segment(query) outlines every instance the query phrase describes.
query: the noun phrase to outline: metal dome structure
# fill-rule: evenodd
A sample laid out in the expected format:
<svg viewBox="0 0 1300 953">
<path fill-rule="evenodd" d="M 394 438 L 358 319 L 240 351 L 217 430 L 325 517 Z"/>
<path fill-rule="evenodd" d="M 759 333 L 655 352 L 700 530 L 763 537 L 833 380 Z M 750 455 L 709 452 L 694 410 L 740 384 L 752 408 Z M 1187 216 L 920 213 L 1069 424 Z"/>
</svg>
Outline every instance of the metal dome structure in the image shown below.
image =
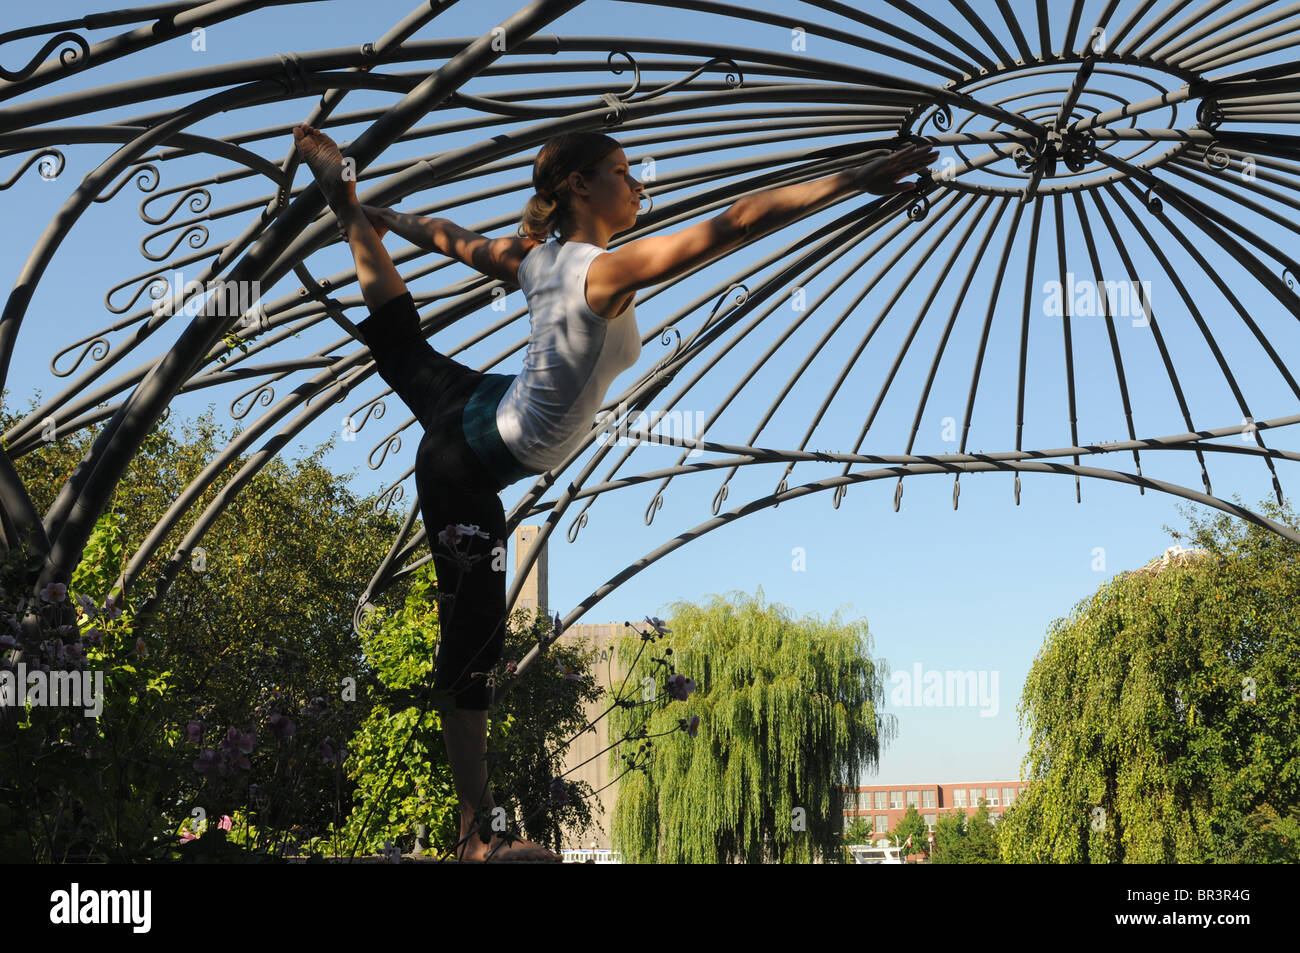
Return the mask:
<svg viewBox="0 0 1300 953">
<path fill-rule="evenodd" d="M 963 474 L 1005 472 L 1016 505 L 1024 472 L 1074 477 L 1113 481 L 1198 501 L 1300 541 L 1292 529 L 1213 494 L 1209 461 L 1223 452 L 1257 457 L 1283 500 L 1275 461 L 1298 458 L 1265 442 L 1268 432 L 1300 421 L 1292 406 L 1256 406 L 1248 391 L 1267 376 L 1300 399 L 1281 328 L 1300 315 L 1296 260 L 1266 230 L 1298 230 L 1300 62 L 1284 58 L 1300 41 L 1292 7 L 1260 0 L 1090 0 L 940 4 L 889 0 L 861 9 L 833 0 L 780 4 L 781 13 L 709 0 L 609 0 L 645 10 L 670 7 L 711 19 L 720 38 L 739 20 L 789 34 L 789 52 L 683 39 L 556 35 L 543 31 L 582 0 L 536 0 L 473 37 L 426 39 L 452 2 L 426 1 L 370 43 L 235 62 L 65 92 L 67 83 L 115 60 L 144 64 L 151 47 L 271 6 L 311 0 L 180 0 L 9 30 L 0 37 L 0 190 L 61 174 L 67 146 L 102 143 L 106 156 L 80 180 L 30 252 L 0 316 L 0 375 L 5 379 L 36 288 L 88 209 L 141 191 L 142 265 L 120 248 L 122 281 L 104 291 L 111 324 L 53 354 L 50 369 L 68 385 L 8 432 L 0 456 L 0 513 L 6 550 L 26 537 L 46 560 L 36 585 L 67 579 L 133 454 L 179 393 L 221 388 L 236 419 L 260 411 L 132 555 L 119 586 L 149 593 L 141 608 L 154 608 L 233 493 L 307 425 L 343 405 L 354 434 L 383 429 L 368 459 L 377 468 L 417 421 L 381 426 L 386 396 L 367 350 L 346 334 L 311 355 L 294 351 L 295 333 L 332 319 L 347 329 L 365 313 L 353 272 L 322 272 L 321 253 L 340 239 L 320 191 L 298 172 L 287 123 L 264 124 L 267 106 L 297 100 L 315 127 L 364 126 L 343 151 L 355 164 L 360 201 L 381 206 L 431 191 L 418 215 L 503 196 L 513 210 L 466 226 L 485 234 L 515 227 L 537 148 L 556 133 L 596 128 L 619 136 L 632 163 L 651 159 L 673 171 L 643 176 L 654 207 L 612 245 L 676 228 L 754 191 L 829 175 L 909 139 L 934 144 L 944 158 L 911 194 L 850 199 L 821 225 L 786 225 L 771 249 L 723 258 L 721 279 L 690 274 L 638 296 L 646 348 L 635 382 L 606 401 L 611 416 L 566 463 L 522 488 L 507 521 L 545 520 L 507 599 L 514 605 L 531 561 L 554 533 L 577 545 L 597 503 L 631 498 L 660 539 L 675 483 L 709 481 L 711 513 L 681 513 L 685 524 L 600 584 L 561 621 L 566 627 L 651 563 L 737 519 L 815 493 L 839 507 L 852 485 L 893 480 L 896 511 L 908 477 L 952 475 L 955 508 Z M 453 355 L 498 333 L 512 342 L 481 370 L 501 369 L 526 346 L 528 310 L 493 307 L 508 289 L 481 275 L 450 281 L 415 248 L 393 254 L 441 351 Z M 63 434 L 108 420 L 91 453 L 44 515 L 35 510 L 11 459 L 37 449 L 49 417 Z M 429 558 L 414 499 L 402 532 L 357 603 L 358 620 L 379 592 Z M 916 444 L 933 389 L 951 382 L 966 392 L 957 448 Z M 1182 365 L 1176 339 L 1207 347 L 1230 401 L 1195 416 L 1189 392 L 1209 385 Z M 749 360 L 710 401 L 694 439 L 652 432 L 660 417 L 700 403 L 736 354 Z M 1186 487 L 1142 472 L 1163 450 L 1195 454 L 1203 486 Z M 1093 406 L 1110 415 L 1118 441 L 1081 443 L 1080 411 Z M 162 540 L 179 525 L 186 533 L 159 579 L 141 575 Z M 243 455 L 249 460 L 209 509 L 192 505 L 218 474 Z M 263 292 L 232 307 L 217 293 L 190 317 L 182 306 L 213 287 Z M 1052 440 L 1026 447 L 1027 420 L 1050 400 Z M 174 341 L 162 355 L 131 367 L 132 351 L 156 332 Z M 809 52 L 823 41 L 858 52 L 871 69 Z M 385 108 L 346 109 L 355 90 L 390 97 Z M 1045 369 L 1030 344 L 1062 348 L 1065 362 Z M 222 113 L 244 131 L 212 136 L 203 124 Z M 194 267 L 200 288 L 172 287 L 169 273 Z M 642 306 L 684 288 L 690 296 L 673 309 Z M 125 106 L 137 114 L 106 123 L 87 116 Z M 458 320 L 489 318 L 451 346 Z M 23 66 L 10 51 L 22 42 L 42 44 Z M 644 452 L 663 443 L 676 447 L 669 466 Z M 986 373 L 996 348 L 1016 373 Z M 1095 336 L 1098 354 L 1075 358 L 1084 334 Z M 438 138 L 466 132 L 470 144 L 440 149 Z M 1058 282 L 1054 303 L 1038 287 L 1044 273 Z M 521 83 L 513 91 L 483 88 L 499 76 Z M 579 85 L 548 84 L 557 73 L 584 75 Z M 867 352 L 881 354 L 881 375 L 863 369 Z M 399 142 L 417 149 L 410 158 L 384 157 Z M 400 501 L 410 469 L 384 495 Z M 1158 429 L 1155 401 L 1177 425 Z M 997 450 L 970 452 L 971 433 Z M 222 197 L 239 183 L 256 197 Z M 650 426 L 626 429 L 647 410 Z M 911 410 L 883 409 L 894 396 Z M 892 416 L 900 434 L 880 434 Z"/>
</svg>

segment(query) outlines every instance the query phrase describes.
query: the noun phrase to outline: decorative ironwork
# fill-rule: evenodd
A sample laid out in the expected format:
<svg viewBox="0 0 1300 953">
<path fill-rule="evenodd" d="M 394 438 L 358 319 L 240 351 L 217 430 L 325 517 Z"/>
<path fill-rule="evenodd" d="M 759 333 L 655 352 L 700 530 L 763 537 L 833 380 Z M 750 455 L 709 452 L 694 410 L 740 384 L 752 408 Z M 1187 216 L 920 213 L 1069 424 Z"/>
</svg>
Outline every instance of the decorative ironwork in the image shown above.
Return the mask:
<svg viewBox="0 0 1300 953">
<path fill-rule="evenodd" d="M 271 456 L 251 453 L 257 434 L 276 430 L 282 446 L 375 375 L 354 328 L 365 309 L 351 269 L 319 278 L 321 252 L 340 239 L 318 189 L 298 169 L 288 126 L 268 121 L 262 110 L 298 100 L 309 122 L 346 139 L 364 203 L 389 206 L 415 196 L 415 213 L 455 215 L 458 205 L 503 198 L 499 214 L 464 225 L 484 234 L 513 231 L 537 148 L 555 133 L 616 125 L 629 156 L 656 163 L 642 220 L 610 246 L 674 230 L 756 191 L 846 171 L 907 140 L 939 148 L 941 163 L 905 195 L 845 197 L 833 210 L 787 224 L 777 237 L 640 293 L 643 337 L 668 349 L 604 406 L 629 440 L 610 440 L 600 427 L 555 470 L 521 486 L 507 524 L 550 515 L 520 564 L 507 601 L 513 606 L 529 569 L 561 520 L 574 543 L 598 501 L 633 500 L 648 526 L 683 517 L 688 526 L 612 575 L 561 620 L 567 627 L 647 566 L 736 518 L 825 490 L 842 515 L 849 485 L 891 479 L 898 513 L 906 477 L 952 473 L 955 509 L 963 473 L 1007 473 L 1018 506 L 1023 472 L 1065 476 L 1102 479 L 1198 501 L 1295 539 L 1291 530 L 1211 493 L 1208 463 L 1218 452 L 1259 458 L 1281 500 L 1276 461 L 1300 459 L 1264 442 L 1300 417 L 1259 418 L 1255 386 L 1269 380 L 1300 400 L 1294 355 L 1278 353 L 1261 315 L 1300 316 L 1292 253 L 1300 195 L 1296 64 L 1284 57 L 1295 36 L 1284 7 L 1243 22 L 1196 19 L 1214 0 L 1116 0 L 1085 22 L 1081 3 L 953 7 L 944 28 L 903 0 L 886 0 L 870 13 L 827 0 L 805 0 L 799 19 L 838 53 L 747 49 L 722 42 L 614 37 L 594 51 L 591 39 L 541 32 L 581 0 L 536 0 L 512 16 L 510 46 L 421 34 L 447 5 L 423 4 L 379 41 L 206 66 L 204 84 L 177 106 L 170 76 L 76 91 L 62 81 L 94 69 L 101 46 L 60 31 L 24 66 L 0 73 L 0 158 L 23 159 L 0 188 L 62 188 L 62 204 L 31 250 L 0 318 L 0 375 L 7 377 L 18 333 L 45 333 L 28 309 L 59 251 L 90 209 L 134 181 L 143 193 L 137 219 L 158 231 L 133 237 L 157 269 L 128 265 L 129 240 L 105 248 L 131 277 L 110 283 L 103 300 L 115 323 L 50 348 L 58 359 L 79 350 L 68 386 L 5 433 L 6 459 L 40 449 L 42 420 L 57 418 L 61 433 L 109 421 L 91 452 L 102 461 L 55 513 L 37 513 L 11 467 L 0 466 L 4 534 L 31 527 L 44 565 L 38 585 L 68 576 L 134 451 L 180 391 L 232 385 L 231 417 L 258 416 L 186 494 L 193 502 L 238 459 L 255 473 Z M 503 342 L 485 370 L 509 370 L 527 342 L 527 309 L 499 313 L 505 283 L 408 250 L 394 259 L 428 310 L 421 323 L 453 357 L 483 341 Z M 180 527 L 179 554 L 193 547 L 230 498 L 222 494 L 201 512 L 179 505 L 131 556 L 118 585 L 165 601 L 172 575 L 147 576 L 159 545 Z M 1233 397 L 1209 430 L 1185 399 L 1190 369 L 1166 344 L 1170 324 L 1216 355 L 1211 383 Z M 1089 316 L 1072 301 L 1043 321 L 1042 280 L 1070 274 L 1137 287 L 1131 316 L 1101 294 Z M 114 23 L 144 24 L 112 38 L 129 66 L 177 32 L 168 19 L 144 7 L 116 12 Z M 169 281 L 186 267 L 187 283 L 263 289 L 257 307 L 180 309 L 199 296 Z M 1194 453 L 1204 493 L 1144 474 L 1142 454 Z M 664 509 L 666 488 L 677 478 L 711 480 L 722 479 L 694 527 L 685 505 Z M 776 15 L 689 0 L 616 0 L 649 10 L 677 7 L 715 18 L 722 39 L 732 18 Z M 1111 426 L 1123 438 L 1086 446 L 1077 433 L 1080 402 Z M 73 183 L 62 149 L 106 144 L 102 161 Z M 195 24 L 237 17 L 271 1 L 246 0 L 196 7 Z M 356 617 L 409 567 L 388 559 L 361 594 Z M 1023 449 L 1027 401 L 1061 407 L 1036 424 L 1048 449 Z M 1065 375 L 1028 349 L 1031 327 L 1066 353 Z M 369 450 L 372 469 L 399 453 L 410 418 Z M 305 355 L 300 335 L 324 321 L 348 332 Z M 938 401 L 951 405 L 954 436 L 936 440 L 925 429 Z M 543 55 L 589 83 L 547 82 L 529 58 Z M 408 518 L 394 551 L 416 557 L 425 540 L 418 520 Z M 346 418 L 351 435 L 384 413 L 383 392 Z M 1129 380 L 1154 380 L 1170 408 L 1130 399 Z M 399 60 L 442 64 L 416 85 L 387 68 Z M 1220 343 L 1236 335 L 1267 355 L 1248 368 Z M 166 330 L 165 356 L 128 364 L 145 338 Z M 527 85 L 482 95 L 480 79 L 522 74 Z M 652 431 L 685 412 L 701 423 L 689 436 Z M 345 109 L 352 90 L 390 98 L 382 108 Z M 219 112 L 240 130 L 215 138 L 196 131 Z M 1072 347 L 1100 328 L 1107 344 L 1082 356 Z M 382 494 L 383 506 L 402 501 L 409 470 Z M 976 425 L 981 443 L 1015 449 L 969 454 L 966 441 Z M 672 286 L 688 295 L 672 306 L 647 306 Z M 1134 472 L 1089 465 L 1120 452 Z M 34 27 L 1 35 L 0 43 L 55 32 Z M 140 112 L 105 124 L 95 118 L 107 108 Z M 626 88 L 612 93 L 608 76 L 632 71 Z M 167 232 L 171 247 L 150 253 L 145 244 Z M 48 184 L 21 175 L 37 161 Z M 853 33 L 816 21 L 857 21 Z M 1155 302 L 1141 288 L 1155 280 L 1163 292 Z M 466 142 L 447 149 L 448 134 L 469 132 Z M 648 426 L 626 430 L 645 411 Z"/>
</svg>

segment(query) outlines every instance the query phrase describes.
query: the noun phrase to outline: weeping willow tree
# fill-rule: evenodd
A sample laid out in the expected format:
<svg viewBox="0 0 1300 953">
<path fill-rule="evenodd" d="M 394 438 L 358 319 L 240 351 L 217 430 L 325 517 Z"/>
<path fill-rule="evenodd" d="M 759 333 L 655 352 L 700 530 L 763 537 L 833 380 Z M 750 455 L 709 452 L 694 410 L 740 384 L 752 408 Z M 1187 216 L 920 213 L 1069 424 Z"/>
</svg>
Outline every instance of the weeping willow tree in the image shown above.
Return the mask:
<svg viewBox="0 0 1300 953">
<path fill-rule="evenodd" d="M 1111 580 L 1064 619 L 1056 620 L 1026 682 L 1019 712 L 1031 734 L 1026 775 L 1032 782 L 1003 817 L 999 840 L 1007 862 L 1186 863 L 1300 860 L 1294 836 L 1300 823 L 1300 758 L 1295 741 L 1300 728 L 1300 547 L 1270 532 L 1221 514 L 1173 537 L 1190 539 L 1193 547 Z M 1263 503 L 1265 514 L 1295 528 L 1290 508 Z"/>
<path fill-rule="evenodd" d="M 828 622 L 814 616 L 795 619 L 781 605 L 763 607 L 761 586 L 756 597 L 734 592 L 730 601 L 714 594 L 706 606 L 680 602 L 672 604 L 667 634 L 648 651 L 644 640 L 629 634 L 619 644 L 619 660 L 628 674 L 617 694 L 634 702 L 613 711 L 610 738 L 642 734 L 610 751 L 614 776 L 621 776 L 612 824 L 612 841 L 627 862 L 693 863 L 841 861 L 843 785 L 856 785 L 864 769 L 877 767 L 881 744 L 896 735 L 895 718 L 882 714 L 885 671 L 871 656 L 866 620 L 842 624 L 838 612 Z M 687 699 L 662 702 L 672 670 L 697 682 Z M 700 719 L 696 738 L 685 729 L 696 715 Z"/>
</svg>

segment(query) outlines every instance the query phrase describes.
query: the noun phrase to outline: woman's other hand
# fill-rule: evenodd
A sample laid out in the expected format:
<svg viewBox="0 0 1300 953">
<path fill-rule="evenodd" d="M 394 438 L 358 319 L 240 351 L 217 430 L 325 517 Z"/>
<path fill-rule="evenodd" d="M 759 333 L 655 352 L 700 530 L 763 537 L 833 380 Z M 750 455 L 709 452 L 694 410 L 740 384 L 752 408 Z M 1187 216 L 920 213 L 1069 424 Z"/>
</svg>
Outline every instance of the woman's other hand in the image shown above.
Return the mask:
<svg viewBox="0 0 1300 953">
<path fill-rule="evenodd" d="M 852 170 L 857 188 L 878 195 L 887 195 L 911 191 L 916 187 L 916 183 L 899 181 L 907 177 L 918 173 L 932 163 L 939 155 L 939 151 L 926 146 L 909 145 L 876 159 Z"/>
</svg>

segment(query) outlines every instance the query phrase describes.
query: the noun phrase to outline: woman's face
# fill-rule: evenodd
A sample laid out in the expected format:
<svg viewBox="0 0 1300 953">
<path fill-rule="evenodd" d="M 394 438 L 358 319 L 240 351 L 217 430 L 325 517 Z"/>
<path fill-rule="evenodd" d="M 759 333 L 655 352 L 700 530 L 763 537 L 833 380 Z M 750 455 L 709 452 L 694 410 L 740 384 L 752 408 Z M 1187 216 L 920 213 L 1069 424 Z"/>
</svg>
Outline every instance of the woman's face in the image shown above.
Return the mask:
<svg viewBox="0 0 1300 953">
<path fill-rule="evenodd" d="M 575 195 L 583 195 L 577 189 L 585 187 L 585 199 L 594 214 L 614 226 L 614 232 L 625 230 L 635 225 L 643 186 L 631 173 L 627 159 L 621 148 L 616 148 L 596 165 L 595 176 L 578 173 L 571 174 L 576 178 L 571 180 Z M 579 186 L 577 176 L 582 180 Z"/>
</svg>

